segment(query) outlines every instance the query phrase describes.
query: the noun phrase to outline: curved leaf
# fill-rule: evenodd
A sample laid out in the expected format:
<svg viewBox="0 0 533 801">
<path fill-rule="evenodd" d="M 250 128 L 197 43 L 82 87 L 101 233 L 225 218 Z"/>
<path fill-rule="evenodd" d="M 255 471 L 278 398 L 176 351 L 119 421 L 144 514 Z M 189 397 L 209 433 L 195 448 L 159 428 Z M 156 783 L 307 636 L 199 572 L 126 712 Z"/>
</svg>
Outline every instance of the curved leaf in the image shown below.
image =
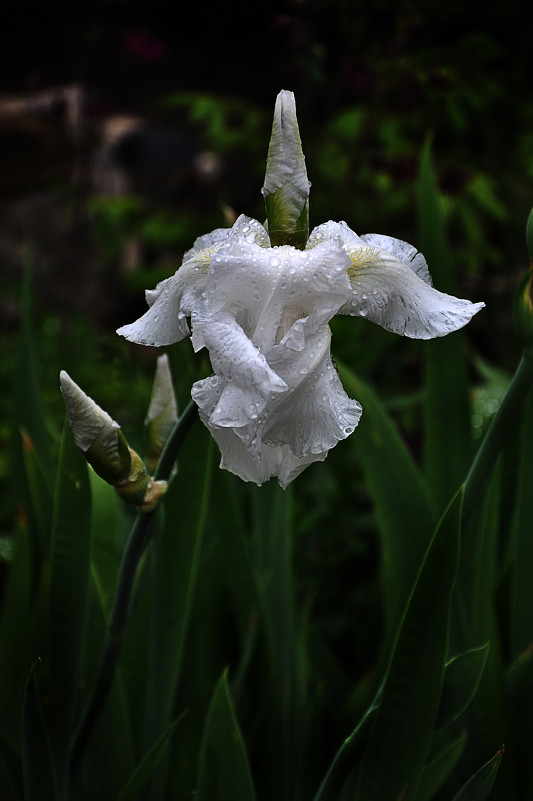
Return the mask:
<svg viewBox="0 0 533 801">
<path fill-rule="evenodd" d="M 442 690 L 449 634 L 451 601 L 459 555 L 459 537 L 462 494 L 460 492 L 451 504 L 436 531 L 426 555 L 401 622 L 384 685 L 382 696 L 363 763 L 356 797 L 357 801 L 382 801 L 386 799 L 414 799 L 433 734 Z"/>
<path fill-rule="evenodd" d="M 489 642 L 482 646 L 468 651 L 453 658 L 447 663 L 446 668 L 440 706 L 437 721 L 437 727 L 442 728 L 458 718 L 466 708 L 476 693 L 487 659 L 489 648 Z"/>
<path fill-rule="evenodd" d="M 363 416 L 353 440 L 353 446 L 362 465 L 375 506 L 375 511 L 380 531 L 382 556 L 383 586 L 389 636 L 395 629 L 400 615 L 405 605 L 437 521 L 437 516 L 427 484 L 400 437 L 398 431 L 383 405 L 369 386 L 345 366 L 339 364 L 339 373 L 349 394 L 359 400 L 363 407 Z"/>
<path fill-rule="evenodd" d="M 209 706 L 199 759 L 197 800 L 202 801 L 256 801 L 245 748 L 229 692 L 226 671 L 218 683 Z"/>
<path fill-rule="evenodd" d="M 485 801 L 488 797 L 491 790 L 503 756 L 504 748 L 502 747 L 495 755 L 495 756 L 479 769 L 458 792 L 454 797 L 452 801 Z"/>
</svg>

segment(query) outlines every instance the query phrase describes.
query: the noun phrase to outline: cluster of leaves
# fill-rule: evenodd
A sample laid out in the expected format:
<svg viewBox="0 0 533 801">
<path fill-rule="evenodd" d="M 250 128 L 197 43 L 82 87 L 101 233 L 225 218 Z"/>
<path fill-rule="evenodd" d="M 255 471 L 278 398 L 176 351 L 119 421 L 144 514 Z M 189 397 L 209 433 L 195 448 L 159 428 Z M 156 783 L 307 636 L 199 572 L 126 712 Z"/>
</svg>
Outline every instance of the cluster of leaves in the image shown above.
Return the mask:
<svg viewBox="0 0 533 801">
<path fill-rule="evenodd" d="M 217 468 L 213 444 L 202 427 L 195 426 L 180 453 L 177 476 L 153 522 L 151 542 L 137 572 L 134 602 L 114 681 L 83 750 L 70 760 L 70 747 L 96 677 L 130 521 L 112 490 L 89 471 L 65 427 L 56 459 L 33 380 L 30 329 L 22 332 L 15 390 L 17 424 L 25 426 L 22 440 L 15 431 L 11 475 L 20 510 L 16 530 L 5 544 L 0 635 L 0 763 L 0 788 L 6 801 L 102 797 L 119 801 L 138 798 L 261 799 L 367 801 L 386 798 L 479 800 L 487 799 L 506 743 L 506 756 L 491 798 L 528 798 L 533 786 L 530 753 L 531 673 L 531 508 L 532 400 L 528 401 L 514 437 L 510 434 L 480 506 L 470 473 L 464 495 L 456 493 L 471 464 L 470 401 L 463 334 L 426 344 L 423 470 L 408 451 L 388 411 L 363 379 L 342 363 L 339 369 L 348 392 L 361 401 L 366 412 L 358 431 L 344 446 L 344 463 L 337 452 L 285 494 L 277 486 L 249 487 Z M 433 173 L 427 151 L 423 160 L 420 203 L 421 238 L 439 285 L 448 289 L 451 279 Z M 356 569 L 339 580 L 327 560 L 320 573 L 321 550 L 329 541 L 346 543 Z M 171 353 L 182 393 L 199 369 L 179 346 Z M 361 562 L 375 572 L 365 579 L 365 593 L 353 585 Z M 379 565 L 368 551 L 368 534 L 378 533 Z M 353 465 L 365 482 L 366 499 L 354 488 Z M 340 489 L 346 499 L 342 516 L 330 501 Z M 338 590 L 325 604 L 323 586 Z"/>
</svg>

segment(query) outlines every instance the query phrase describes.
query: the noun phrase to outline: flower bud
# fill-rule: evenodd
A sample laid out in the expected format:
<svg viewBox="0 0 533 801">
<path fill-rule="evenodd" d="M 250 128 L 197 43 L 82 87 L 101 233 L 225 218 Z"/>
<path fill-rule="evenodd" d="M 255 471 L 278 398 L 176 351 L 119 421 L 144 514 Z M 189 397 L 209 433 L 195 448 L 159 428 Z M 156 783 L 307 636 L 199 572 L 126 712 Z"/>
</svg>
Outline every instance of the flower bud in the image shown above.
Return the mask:
<svg viewBox="0 0 533 801">
<path fill-rule="evenodd" d="M 152 511 L 167 488 L 167 481 L 154 481 L 147 472 L 143 462 L 139 455 L 129 447 L 119 425 L 75 384 L 65 371 L 60 372 L 60 382 L 70 426 L 76 443 L 97 474 L 111 485 L 125 502 L 136 505 L 139 510 L 145 512 Z"/>
<path fill-rule="evenodd" d="M 131 466 L 131 457 L 129 448 L 118 424 L 90 398 L 84 393 L 65 371 L 60 372 L 60 382 L 69 422 L 76 444 L 82 451 L 96 473 L 109 483 L 114 484 L 123 479 L 129 474 Z"/>
<path fill-rule="evenodd" d="M 149 470 L 153 472 L 156 467 L 167 440 L 178 419 L 177 414 L 177 407 L 167 354 L 163 354 L 158 359 L 149 409 L 145 420 L 146 432 L 146 444 L 145 461 Z"/>
<path fill-rule="evenodd" d="M 289 244 L 301 249 L 305 248 L 309 231 L 309 194 L 310 184 L 307 175 L 298 126 L 294 94 L 289 91 L 280 91 L 276 100 L 271 138 L 269 147 L 264 185 L 262 191 L 265 201 L 268 223 L 268 230 L 272 246 Z"/>
</svg>

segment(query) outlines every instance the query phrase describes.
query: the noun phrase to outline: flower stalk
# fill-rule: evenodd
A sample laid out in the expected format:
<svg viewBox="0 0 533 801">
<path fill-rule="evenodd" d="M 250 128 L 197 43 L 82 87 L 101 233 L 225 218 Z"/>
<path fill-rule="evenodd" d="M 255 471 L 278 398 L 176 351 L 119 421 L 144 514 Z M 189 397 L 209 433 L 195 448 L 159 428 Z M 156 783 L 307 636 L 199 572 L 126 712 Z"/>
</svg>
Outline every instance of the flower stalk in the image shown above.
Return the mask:
<svg viewBox="0 0 533 801">
<path fill-rule="evenodd" d="M 72 738 L 69 769 L 71 782 L 74 777 L 89 738 L 107 697 L 114 676 L 121 651 L 124 634 L 131 610 L 136 577 L 139 565 L 149 540 L 156 507 L 152 507 L 147 513 L 140 510 L 131 529 L 121 561 L 115 596 L 110 616 L 106 638 L 95 681 L 85 709 Z M 155 473 L 156 482 L 167 482 L 172 472 L 179 451 L 197 416 L 197 407 L 191 401 L 176 423 L 165 445 Z"/>
</svg>

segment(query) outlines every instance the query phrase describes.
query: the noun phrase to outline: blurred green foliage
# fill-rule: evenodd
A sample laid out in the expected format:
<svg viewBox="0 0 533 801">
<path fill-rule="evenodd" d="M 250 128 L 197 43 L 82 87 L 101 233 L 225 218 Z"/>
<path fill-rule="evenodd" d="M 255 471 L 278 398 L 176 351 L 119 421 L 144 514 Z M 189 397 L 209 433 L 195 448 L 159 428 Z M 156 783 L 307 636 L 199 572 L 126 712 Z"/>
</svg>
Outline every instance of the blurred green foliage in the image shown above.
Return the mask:
<svg viewBox="0 0 533 801">
<path fill-rule="evenodd" d="M 105 26 L 135 24 L 141 3 L 106 13 L 87 29 L 89 44 L 77 54 L 77 75 L 121 107 L 191 136 L 196 150 L 214 157 L 217 169 L 205 184 L 188 174 L 168 189 L 163 170 L 144 185 L 135 173 L 127 195 L 100 195 L 58 180 L 45 185 L 64 227 L 55 230 L 55 245 L 26 223 L 19 238 L 32 250 L 31 315 L 21 294 L 19 249 L 0 280 L 3 295 L 16 310 L 0 331 L 0 383 L 13 390 L 0 395 L 0 583 L 3 682 L 0 751 L 3 799 L 52 798 L 45 725 L 50 719 L 44 613 L 50 602 L 48 542 L 59 503 L 70 504 L 73 521 L 78 495 L 75 481 L 70 500 L 53 488 L 59 458 L 84 482 L 83 469 L 60 436 L 64 417 L 57 376 L 62 367 L 122 424 L 134 448 L 140 449 L 156 353 L 119 341 L 112 330 L 144 309 L 142 291 L 173 272 L 196 237 L 244 212 L 261 220 L 264 212 L 260 193 L 273 97 L 280 88 L 294 89 L 311 186 L 311 225 L 342 218 L 359 233 L 382 231 L 424 247 L 422 229 L 416 229 L 420 152 L 431 141 L 441 198 L 438 203 L 453 257 L 449 279 L 457 294 L 486 301 L 487 308 L 447 354 L 395 337 L 363 320 L 334 319 L 334 351 L 353 395 L 366 401 L 361 430 L 308 472 L 285 496 L 271 485 L 257 491 L 218 471 L 207 458 L 206 432 L 195 429 L 139 575 L 137 600 L 119 671 L 84 767 L 92 797 L 140 798 L 140 783 L 156 768 L 144 797 L 157 798 L 165 781 L 171 797 L 213 796 L 205 766 L 214 750 L 222 774 L 227 766 L 250 799 L 249 770 L 259 799 L 312 799 L 339 748 L 341 752 L 321 801 L 359 798 L 357 769 L 369 741 L 371 721 L 409 589 L 446 501 L 465 476 L 458 466 L 477 448 L 507 389 L 521 349 L 511 326 L 511 298 L 527 260 L 522 224 L 531 205 L 533 134 L 529 29 L 516 5 L 377 3 L 355 8 L 352 2 L 316 0 L 259 10 L 262 20 L 231 50 L 231 15 L 187 6 L 178 32 L 165 31 L 165 2 L 153 29 L 168 40 L 176 68 L 132 67 Z M 485 798 L 506 743 L 502 767 L 491 799 L 531 798 L 531 492 L 531 400 L 499 463 L 463 547 L 453 596 L 447 657 L 462 655 L 462 681 L 475 697 L 443 730 L 435 726 L 415 799 L 446 801 L 485 763 L 456 799 Z M 94 677 L 131 514 L 91 475 L 92 531 L 89 580 L 84 624 L 85 648 L 79 687 L 82 704 Z M 183 342 L 170 349 L 182 409 L 192 383 L 210 367 Z M 432 666 L 432 685 L 455 699 L 448 660 Z M 447 392 L 460 390 L 463 409 L 442 410 Z M 89 275 L 97 290 L 88 294 L 75 283 L 77 274 Z M 442 364 L 453 372 L 460 360 L 459 381 L 446 388 Z M 428 452 L 428 422 L 438 422 L 431 435 L 440 450 Z M 42 785 L 32 785 L 31 764 L 41 765 Z M 67 241 L 78 243 L 61 271 Z M 486 664 L 475 660 L 490 640 Z M 190 31 L 202 30 L 200 53 Z M 157 639 L 159 664 L 148 652 Z M 391 729 L 403 737 L 402 720 Z M 184 519 L 188 539 L 175 522 Z"/>
</svg>

